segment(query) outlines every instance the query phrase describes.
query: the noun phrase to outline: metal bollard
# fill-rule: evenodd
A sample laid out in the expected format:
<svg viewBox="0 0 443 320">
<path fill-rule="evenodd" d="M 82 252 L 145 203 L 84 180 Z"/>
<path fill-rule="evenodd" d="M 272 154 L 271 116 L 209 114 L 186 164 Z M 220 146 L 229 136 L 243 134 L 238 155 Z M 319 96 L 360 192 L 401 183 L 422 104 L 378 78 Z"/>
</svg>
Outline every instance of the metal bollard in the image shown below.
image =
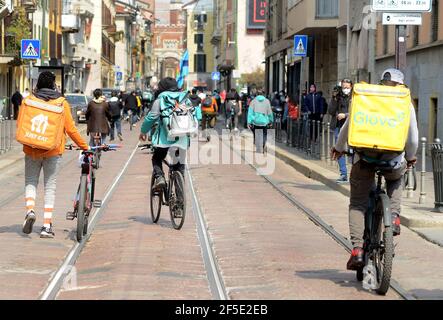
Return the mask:
<svg viewBox="0 0 443 320">
<path fill-rule="evenodd" d="M 332 161 L 331 162 L 330 152 L 331 148 L 330 143 L 330 124 L 328 121 L 327 126 L 327 133 L 326 131 L 327 139 L 326 147 L 327 149 L 326 156 L 326 160 L 329 165 L 331 165 Z"/>
<path fill-rule="evenodd" d="M 316 157 L 319 159 L 321 159 L 321 121 L 317 121 L 316 124 L 317 124 L 316 139 Z"/>
<path fill-rule="evenodd" d="M 309 153 L 310 144 L 311 128 L 311 121 L 307 120 L 306 131 L 305 136 L 306 134 L 306 141 L 305 150 L 308 155 Z"/>
<path fill-rule="evenodd" d="M 6 152 L 5 143 L 5 125 L 3 117 L 0 116 L 0 153 L 2 154 Z"/>
<path fill-rule="evenodd" d="M 422 146 L 422 157 L 421 176 L 420 191 L 419 204 L 423 204 L 426 198 L 425 184 L 426 166 L 426 153 L 427 141 L 426 137 L 422 137 L 424 138 L 421 138 Z"/>
<path fill-rule="evenodd" d="M 408 181 L 409 181 L 408 185 L 406 189 L 407 189 L 407 198 L 413 198 L 414 194 L 413 188 L 414 190 L 413 184 L 412 182 L 414 178 L 413 175 L 413 169 L 412 167 L 407 169 Z"/>
</svg>

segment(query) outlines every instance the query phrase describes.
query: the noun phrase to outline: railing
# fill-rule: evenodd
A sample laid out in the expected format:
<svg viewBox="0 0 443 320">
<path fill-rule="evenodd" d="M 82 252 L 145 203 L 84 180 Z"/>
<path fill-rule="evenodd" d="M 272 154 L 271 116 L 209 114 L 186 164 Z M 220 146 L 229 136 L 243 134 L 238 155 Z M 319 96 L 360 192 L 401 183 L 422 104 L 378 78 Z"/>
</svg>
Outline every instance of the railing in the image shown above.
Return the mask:
<svg viewBox="0 0 443 320">
<path fill-rule="evenodd" d="M 9 103 L 9 97 L 0 97 L 0 155 L 5 153 L 11 149 L 13 140 L 15 140 L 15 122 L 12 117 L 10 109 L 8 109 Z"/>
</svg>

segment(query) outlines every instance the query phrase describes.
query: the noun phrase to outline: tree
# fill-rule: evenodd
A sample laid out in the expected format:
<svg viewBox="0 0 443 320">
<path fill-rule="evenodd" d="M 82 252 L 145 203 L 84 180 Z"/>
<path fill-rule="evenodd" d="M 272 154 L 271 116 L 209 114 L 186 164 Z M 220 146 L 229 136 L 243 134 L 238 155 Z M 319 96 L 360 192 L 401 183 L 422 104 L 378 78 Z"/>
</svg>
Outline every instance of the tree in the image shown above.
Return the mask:
<svg viewBox="0 0 443 320">
<path fill-rule="evenodd" d="M 254 86 L 258 88 L 264 88 L 265 82 L 265 72 L 261 68 L 257 67 L 257 69 L 251 73 L 242 75 L 240 80 L 240 84 L 244 87 L 245 86 Z"/>
<path fill-rule="evenodd" d="M 24 64 L 20 57 L 21 41 L 23 39 L 29 39 L 31 36 L 31 23 L 27 17 L 26 11 L 23 7 L 17 6 L 14 11 L 10 26 L 6 30 L 6 32 L 9 36 L 9 40 L 6 44 L 6 51 L 14 55 L 16 57 L 12 63 L 15 65 L 19 65 Z"/>
</svg>

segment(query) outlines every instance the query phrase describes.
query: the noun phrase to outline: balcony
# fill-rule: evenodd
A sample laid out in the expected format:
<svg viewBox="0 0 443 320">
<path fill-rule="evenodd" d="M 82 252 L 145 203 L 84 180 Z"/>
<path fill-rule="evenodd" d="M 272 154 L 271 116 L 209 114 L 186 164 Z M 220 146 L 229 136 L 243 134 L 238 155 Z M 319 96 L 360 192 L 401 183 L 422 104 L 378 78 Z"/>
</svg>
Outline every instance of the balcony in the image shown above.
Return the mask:
<svg viewBox="0 0 443 320">
<path fill-rule="evenodd" d="M 76 15 L 72 14 L 63 14 L 62 17 L 61 22 L 62 32 L 67 33 L 75 33 L 79 32 L 80 28 L 80 17 Z"/>
<path fill-rule="evenodd" d="M 94 49 L 90 47 L 83 43 L 79 43 L 71 46 L 71 50 L 72 50 L 69 56 L 72 60 L 73 61 L 81 62 L 84 61 L 90 61 L 90 60 L 95 58 L 96 59 L 98 55 L 97 50 Z"/>
<path fill-rule="evenodd" d="M 78 15 L 84 17 L 93 18 L 94 16 L 94 4 L 92 0 L 64 0 L 63 3 L 64 12 L 66 13 Z"/>
<path fill-rule="evenodd" d="M 12 12 L 12 0 L 0 0 L 0 19 L 2 19 L 8 15 Z"/>
<path fill-rule="evenodd" d="M 30 13 L 34 13 L 37 9 L 37 0 L 22 0 L 21 2 L 21 6 L 25 8 L 26 12 Z"/>
</svg>

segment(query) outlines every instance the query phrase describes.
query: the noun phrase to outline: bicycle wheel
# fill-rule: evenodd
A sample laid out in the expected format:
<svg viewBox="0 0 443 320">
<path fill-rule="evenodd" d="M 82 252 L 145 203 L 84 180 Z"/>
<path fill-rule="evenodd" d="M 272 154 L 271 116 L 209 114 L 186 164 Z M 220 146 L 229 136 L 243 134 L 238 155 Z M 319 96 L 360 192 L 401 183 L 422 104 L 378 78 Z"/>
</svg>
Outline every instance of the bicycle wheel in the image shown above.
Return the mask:
<svg viewBox="0 0 443 320">
<path fill-rule="evenodd" d="M 161 210 L 162 206 L 162 192 L 154 191 L 153 188 L 155 182 L 155 178 L 153 174 L 151 179 L 150 198 L 150 204 L 151 216 L 153 223 L 157 223 L 160 217 Z"/>
<path fill-rule="evenodd" d="M 83 238 L 85 227 L 85 218 L 87 207 L 87 175 L 82 175 L 81 178 L 80 182 L 79 199 L 77 213 L 77 242 L 81 242 Z"/>
<path fill-rule="evenodd" d="M 381 295 L 385 295 L 389 289 L 391 277 L 394 253 L 394 249 L 393 232 L 392 227 L 385 227 L 384 220 L 385 215 L 391 218 L 390 202 L 389 197 L 385 194 L 381 194 L 376 207 L 376 217 L 380 217 L 379 218 L 375 227 L 377 230 L 376 236 L 380 245 L 374 251 L 374 255 L 377 279 L 377 288 L 376 292 Z"/>
<path fill-rule="evenodd" d="M 173 226 L 175 230 L 180 230 L 184 224 L 186 211 L 186 198 L 184 186 L 184 180 L 183 176 L 181 172 L 177 171 L 173 172 L 171 182 L 170 181 L 169 202 L 170 202 L 169 207 L 171 217 L 171 221 Z"/>
</svg>

